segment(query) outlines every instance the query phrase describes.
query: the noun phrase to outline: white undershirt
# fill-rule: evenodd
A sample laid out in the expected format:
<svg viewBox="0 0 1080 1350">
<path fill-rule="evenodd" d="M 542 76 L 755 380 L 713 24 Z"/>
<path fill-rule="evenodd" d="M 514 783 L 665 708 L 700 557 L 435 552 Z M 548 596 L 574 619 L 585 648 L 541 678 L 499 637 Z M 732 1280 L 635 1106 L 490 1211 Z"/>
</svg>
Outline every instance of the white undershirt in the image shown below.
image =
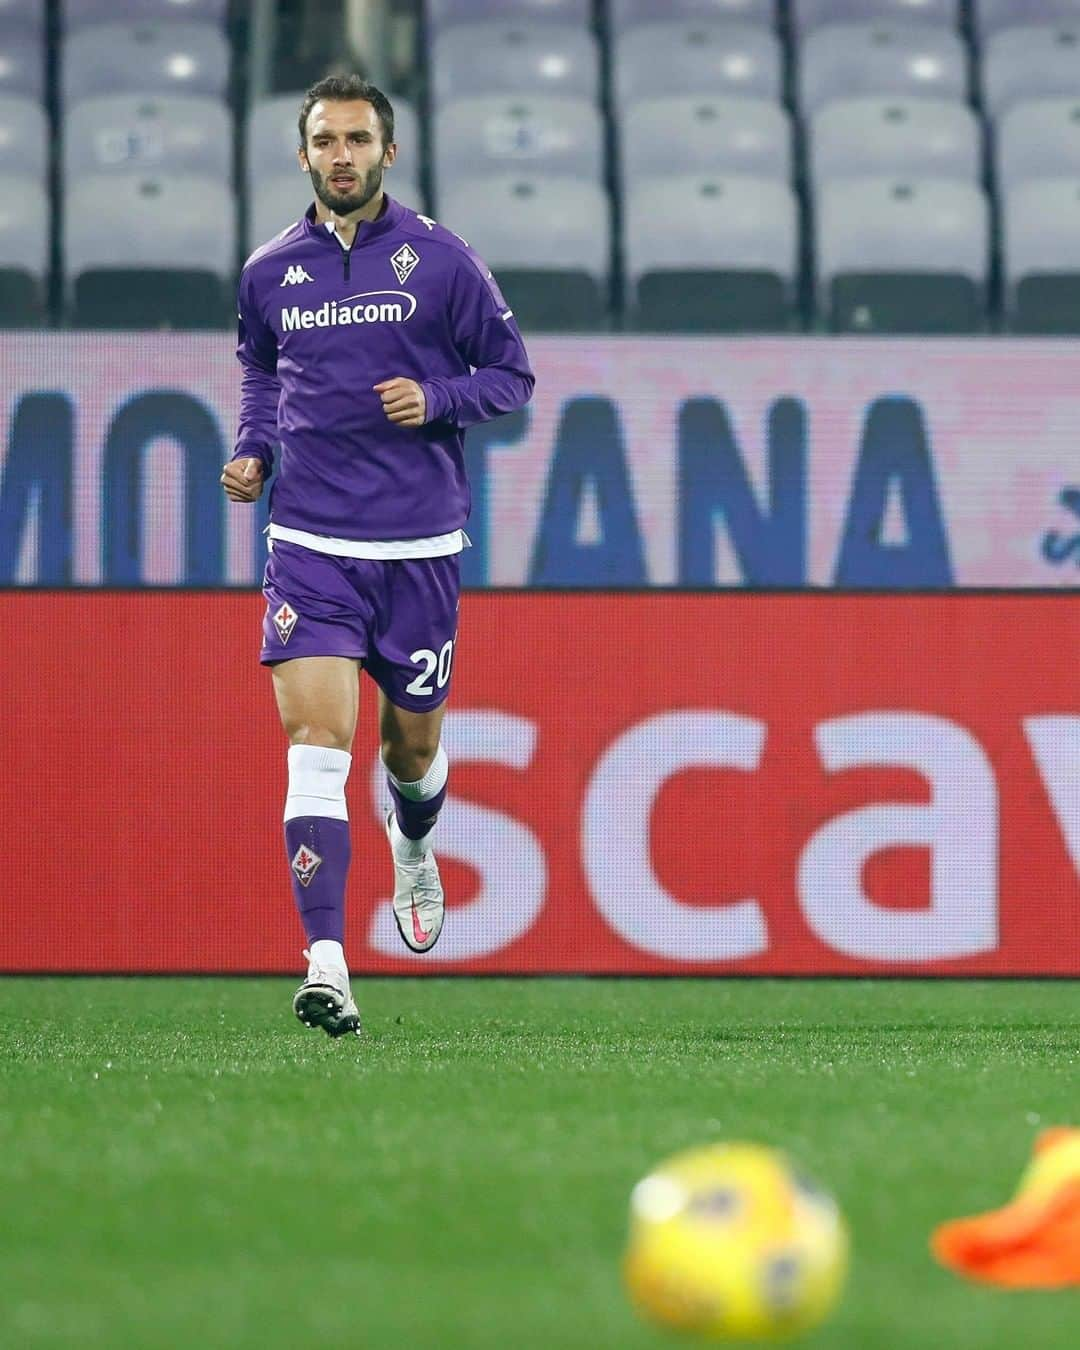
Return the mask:
<svg viewBox="0 0 1080 1350">
<path fill-rule="evenodd" d="M 460 529 L 436 536 L 403 540 L 387 540 L 365 541 L 326 536 L 271 523 L 268 529 L 268 539 L 289 542 L 329 555 L 376 560 L 396 560 L 448 556 L 462 551 L 470 542 L 464 531 Z M 350 248 L 336 231 L 334 220 L 325 221 L 325 227 L 337 240 L 343 251 L 348 252 Z"/>
</svg>

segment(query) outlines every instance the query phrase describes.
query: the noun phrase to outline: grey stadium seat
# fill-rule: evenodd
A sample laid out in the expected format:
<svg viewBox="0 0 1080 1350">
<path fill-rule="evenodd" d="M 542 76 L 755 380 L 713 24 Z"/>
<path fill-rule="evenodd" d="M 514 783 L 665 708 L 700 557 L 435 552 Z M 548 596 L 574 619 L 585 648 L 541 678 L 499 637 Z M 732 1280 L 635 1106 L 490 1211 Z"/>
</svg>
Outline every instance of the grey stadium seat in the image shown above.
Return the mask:
<svg viewBox="0 0 1080 1350">
<path fill-rule="evenodd" d="M 1003 29 L 1020 25 L 1057 24 L 1080 23 L 1080 0 L 973 0 L 973 24 L 976 34 L 982 40 Z"/>
<path fill-rule="evenodd" d="M 64 39 L 62 55 L 62 89 L 65 103 L 69 106 L 77 99 L 120 92 L 143 92 L 223 96 L 229 71 L 229 46 L 223 33 L 214 25 L 175 22 L 138 25 L 111 23 L 81 28 Z"/>
<path fill-rule="evenodd" d="M 502 93 L 544 93 L 597 98 L 599 86 L 599 56 L 595 38 L 587 29 L 549 22 L 517 23 L 457 24 L 437 34 L 430 45 L 430 68 L 436 105 L 453 98 Z"/>
<path fill-rule="evenodd" d="M 1006 312 L 1011 330 L 1026 333 L 1080 333 L 1080 178 L 1074 176 L 1018 182 L 1004 191 L 1003 220 L 1003 258 L 1006 283 Z"/>
<path fill-rule="evenodd" d="M 42 34 L 18 25 L 1 25 L 0 30 L 0 95 L 25 96 L 40 101 L 44 98 L 45 78 L 45 42 Z"/>
<path fill-rule="evenodd" d="M 967 88 L 967 51 L 957 33 L 924 24 L 861 24 L 831 25 L 813 31 L 803 40 L 799 75 L 801 111 L 808 115 L 832 99 L 881 94 L 964 100 Z"/>
<path fill-rule="evenodd" d="M 523 331 L 598 331 L 608 326 L 611 230 L 609 200 L 599 185 L 576 179 L 518 175 L 478 180 L 461 180 L 443 192 L 438 221 L 465 238 L 495 272 L 506 300 Z"/>
<path fill-rule="evenodd" d="M 788 180 L 792 170 L 792 130 L 786 110 L 776 101 L 746 97 L 711 97 L 706 94 L 643 99 L 624 106 L 617 130 L 622 182 L 629 186 L 637 173 L 655 175 L 657 163 L 663 163 L 665 173 L 680 174 L 699 172 L 740 173 Z"/>
<path fill-rule="evenodd" d="M 797 31 L 804 33 L 826 24 L 864 22 L 924 22 L 957 29 L 959 20 L 959 0 L 793 0 L 792 8 L 794 25 Z"/>
<path fill-rule="evenodd" d="M 192 96 L 126 95 L 93 97 L 72 105 L 65 120 L 64 167 L 69 182 L 84 173 L 155 173 L 165 171 L 192 172 L 231 178 L 232 170 L 232 118 L 225 104 L 217 99 Z"/>
<path fill-rule="evenodd" d="M 981 64 L 984 106 L 988 115 L 995 120 L 1015 103 L 1026 99 L 1056 96 L 1080 96 L 1080 24 L 1055 27 L 1012 27 L 996 33 L 986 43 Z"/>
<path fill-rule="evenodd" d="M 46 5 L 44 0 L 0 0 L 0 27 L 19 27 L 38 34 L 44 30 Z"/>
<path fill-rule="evenodd" d="M 310 178 L 297 168 L 295 172 L 259 175 L 253 180 L 249 194 L 248 229 L 245 244 L 249 254 L 297 221 L 314 201 Z M 383 189 L 392 197 L 411 209 L 423 212 L 425 203 L 416 180 L 399 174 L 396 166 L 385 172 Z"/>
<path fill-rule="evenodd" d="M 509 7 L 504 0 L 426 0 L 425 10 L 431 30 L 451 24 L 505 20 Z M 513 20 L 551 20 L 567 24 L 586 25 L 591 22 L 591 0 L 513 0 Z"/>
<path fill-rule="evenodd" d="M 250 109 L 245 136 L 245 167 L 252 187 L 256 178 L 269 174 L 273 176 L 288 176 L 296 164 L 299 141 L 298 115 L 305 95 L 299 91 L 256 102 Z M 408 100 L 395 96 L 392 100 L 395 117 L 395 139 L 398 149 L 397 159 L 392 173 L 410 181 L 417 181 L 420 171 L 420 144 L 419 121 L 415 108 Z"/>
<path fill-rule="evenodd" d="M 49 160 L 49 134 L 48 119 L 42 106 L 31 98 L 0 96 L 0 174 L 24 172 L 43 181 L 48 170 Z"/>
<path fill-rule="evenodd" d="M 630 188 L 624 201 L 624 255 L 627 284 L 626 307 L 630 323 L 639 330 L 698 332 L 782 331 L 790 327 L 794 315 L 795 283 L 798 267 L 798 208 L 788 183 L 744 175 L 696 175 L 665 178 L 663 188 L 663 210 L 659 212 L 655 182 Z"/>
<path fill-rule="evenodd" d="M 601 181 L 604 162 L 604 126 L 598 109 L 590 100 L 546 95 L 505 95 L 453 100 L 442 106 L 434 123 L 434 165 L 437 196 L 458 177 L 480 177 L 518 172 L 551 174 Z"/>
<path fill-rule="evenodd" d="M 610 29 L 616 33 L 637 24 L 665 21 L 688 21 L 692 22 L 730 20 L 772 27 L 776 20 L 776 0 L 607 0 Z"/>
<path fill-rule="evenodd" d="M 65 28 L 69 31 L 81 25 L 111 22 L 151 22 L 163 21 L 214 22 L 223 27 L 227 18 L 228 0 L 62 0 L 62 11 Z"/>
<path fill-rule="evenodd" d="M 1074 175 L 1080 180 L 1080 97 L 1041 99 L 1014 104 L 1001 118 L 996 130 L 996 169 L 999 188 L 1003 190 L 1018 182 L 1033 178 Z"/>
<path fill-rule="evenodd" d="M 42 226 L 51 215 L 45 188 L 37 176 L 0 173 L 0 327 L 21 327 L 39 323 L 44 315 L 45 287 L 50 243 L 48 230 Z"/>
<path fill-rule="evenodd" d="M 909 174 L 920 177 L 945 177 L 976 182 L 981 174 L 981 136 L 979 122 L 969 107 L 958 102 L 929 99 L 866 97 L 829 102 L 817 110 L 810 121 L 808 144 L 812 178 L 818 183 L 831 179 L 882 174 Z"/>
<path fill-rule="evenodd" d="M 906 333 L 971 332 L 982 328 L 985 318 L 985 286 L 989 259 L 988 206 L 980 187 L 965 181 L 880 177 L 840 179 L 823 184 L 816 194 L 817 279 L 822 303 L 833 331 Z"/>
<path fill-rule="evenodd" d="M 780 44 L 775 34 L 764 28 L 734 23 L 707 23 L 693 24 L 672 22 L 634 27 L 617 37 L 613 52 L 613 76 L 616 107 L 624 105 L 648 92 L 651 97 L 674 94 L 747 95 L 777 100 L 780 94 L 782 65 Z"/>
<path fill-rule="evenodd" d="M 159 176 L 86 176 L 73 183 L 65 201 L 66 229 L 63 254 L 72 322 L 75 326 L 213 328 L 231 322 L 235 237 L 235 206 L 229 186 L 217 178 L 167 172 Z"/>
</svg>

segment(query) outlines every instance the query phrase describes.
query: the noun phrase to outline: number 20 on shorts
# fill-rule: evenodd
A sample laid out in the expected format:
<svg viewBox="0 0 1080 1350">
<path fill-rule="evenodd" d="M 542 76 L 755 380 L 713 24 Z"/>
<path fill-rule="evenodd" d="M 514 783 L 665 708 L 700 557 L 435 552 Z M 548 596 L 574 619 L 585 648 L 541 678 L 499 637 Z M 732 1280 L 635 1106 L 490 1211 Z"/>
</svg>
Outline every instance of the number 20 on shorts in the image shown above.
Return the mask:
<svg viewBox="0 0 1080 1350">
<path fill-rule="evenodd" d="M 431 649 L 419 649 L 410 654 L 410 661 L 422 665 L 424 669 L 405 687 L 408 693 L 416 695 L 429 695 L 435 692 L 430 680 L 434 674 L 437 686 L 440 690 L 445 687 L 450 677 L 455 639 L 449 639 L 437 653 Z"/>
</svg>

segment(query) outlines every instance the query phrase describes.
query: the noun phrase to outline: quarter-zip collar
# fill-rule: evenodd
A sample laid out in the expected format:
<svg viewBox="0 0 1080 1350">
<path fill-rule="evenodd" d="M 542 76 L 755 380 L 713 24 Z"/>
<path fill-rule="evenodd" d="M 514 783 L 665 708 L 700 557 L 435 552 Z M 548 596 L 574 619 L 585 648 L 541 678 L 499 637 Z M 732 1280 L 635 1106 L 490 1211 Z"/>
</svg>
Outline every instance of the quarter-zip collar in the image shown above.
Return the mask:
<svg viewBox="0 0 1080 1350">
<path fill-rule="evenodd" d="M 384 206 L 376 220 L 359 222 L 349 251 L 360 248 L 397 228 L 405 214 L 405 208 L 384 192 Z M 316 207 L 314 201 L 305 213 L 303 226 L 305 234 L 340 249 L 341 245 L 335 235 L 326 229 L 325 223 L 316 220 Z"/>
</svg>

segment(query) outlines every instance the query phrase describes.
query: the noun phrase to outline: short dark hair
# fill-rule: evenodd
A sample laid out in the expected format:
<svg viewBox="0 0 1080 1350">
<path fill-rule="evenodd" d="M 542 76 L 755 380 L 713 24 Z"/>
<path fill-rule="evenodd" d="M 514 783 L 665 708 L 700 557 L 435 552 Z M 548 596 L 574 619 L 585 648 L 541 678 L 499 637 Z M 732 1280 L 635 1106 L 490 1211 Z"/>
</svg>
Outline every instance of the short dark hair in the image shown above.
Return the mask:
<svg viewBox="0 0 1080 1350">
<path fill-rule="evenodd" d="M 318 101 L 350 101 L 365 100 L 372 104 L 381 126 L 384 148 L 394 140 L 394 115 L 391 103 L 383 92 L 357 74 L 327 76 L 309 88 L 304 98 L 299 115 L 298 123 L 301 148 L 306 149 L 306 132 L 308 118 L 313 107 Z"/>
</svg>

